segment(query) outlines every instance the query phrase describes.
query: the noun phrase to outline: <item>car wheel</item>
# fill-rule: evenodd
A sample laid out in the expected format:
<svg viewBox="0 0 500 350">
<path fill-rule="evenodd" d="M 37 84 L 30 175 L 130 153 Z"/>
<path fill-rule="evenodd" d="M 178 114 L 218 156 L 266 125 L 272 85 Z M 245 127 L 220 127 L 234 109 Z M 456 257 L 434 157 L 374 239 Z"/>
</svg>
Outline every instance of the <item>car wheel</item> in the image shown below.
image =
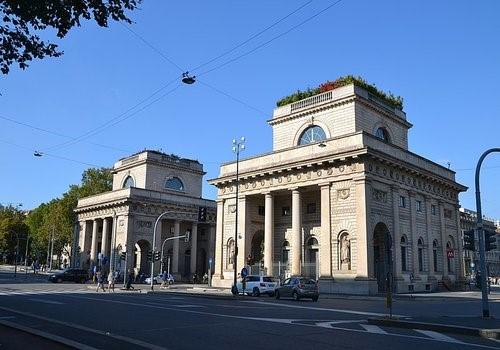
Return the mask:
<svg viewBox="0 0 500 350">
<path fill-rule="evenodd" d="M 275 292 L 275 297 L 276 299 L 280 299 L 280 294 L 278 290 Z"/>
<path fill-rule="evenodd" d="M 61 277 L 60 279 L 59 277 L 57 280 L 57 283 L 61 283 L 62 281 Z"/>
<path fill-rule="evenodd" d="M 259 297 L 260 295 L 260 291 L 258 287 L 254 287 L 252 291 L 252 296 Z"/>
<path fill-rule="evenodd" d="M 312 296 L 312 301 L 315 302 L 317 302 L 319 297 L 318 296 L 314 296 L 313 298 Z"/>
<path fill-rule="evenodd" d="M 276 292 L 270 292 L 268 293 L 269 297 L 274 297 L 275 293 Z"/>
<path fill-rule="evenodd" d="M 293 299 L 293 300 L 298 301 L 300 300 L 300 298 L 297 292 L 295 290 L 292 295 Z"/>
</svg>

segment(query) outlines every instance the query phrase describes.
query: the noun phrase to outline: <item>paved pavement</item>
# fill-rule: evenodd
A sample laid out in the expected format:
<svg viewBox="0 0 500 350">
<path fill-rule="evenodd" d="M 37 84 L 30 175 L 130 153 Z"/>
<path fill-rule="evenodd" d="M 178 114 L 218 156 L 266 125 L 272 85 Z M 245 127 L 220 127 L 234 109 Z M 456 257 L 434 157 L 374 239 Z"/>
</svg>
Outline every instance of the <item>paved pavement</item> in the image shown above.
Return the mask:
<svg viewBox="0 0 500 350">
<path fill-rule="evenodd" d="M 0 318 L 23 327 L 61 337 L 71 342 L 75 348 L 100 349 L 223 349 L 227 348 L 250 349 L 285 349 L 305 347 L 309 349 L 390 349 L 420 350 L 424 346 L 442 349 L 500 349 L 500 343 L 492 340 L 458 334 L 450 334 L 422 329 L 404 329 L 368 324 L 368 318 L 384 316 L 386 312 L 384 303 L 375 299 L 322 299 L 316 303 L 309 301 L 276 300 L 268 297 L 254 298 L 214 298 L 166 293 L 151 294 L 132 292 L 98 293 L 84 285 L 70 283 L 56 284 L 41 282 L 37 283 L 10 284 L 0 284 Z M 401 317 L 435 316 L 445 314 L 457 318 L 460 314 L 475 315 L 480 311 L 480 305 L 476 300 L 460 300 L 446 302 L 431 300 L 402 300 L 396 302 L 394 312 Z M 500 315 L 500 303 L 493 302 L 492 313 Z"/>
</svg>

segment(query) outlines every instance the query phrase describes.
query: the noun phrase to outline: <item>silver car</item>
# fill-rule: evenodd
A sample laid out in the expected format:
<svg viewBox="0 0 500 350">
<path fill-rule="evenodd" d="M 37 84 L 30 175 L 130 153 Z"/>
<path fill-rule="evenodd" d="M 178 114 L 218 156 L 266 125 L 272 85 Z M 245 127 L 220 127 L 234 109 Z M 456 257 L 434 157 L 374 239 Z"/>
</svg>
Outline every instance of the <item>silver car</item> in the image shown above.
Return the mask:
<svg viewBox="0 0 500 350">
<path fill-rule="evenodd" d="M 290 297 L 297 301 L 303 298 L 311 298 L 314 302 L 318 301 L 319 295 L 318 285 L 316 281 L 312 279 L 298 276 L 285 279 L 281 285 L 275 289 L 275 295 L 276 299 L 280 299 L 282 297 Z"/>
</svg>

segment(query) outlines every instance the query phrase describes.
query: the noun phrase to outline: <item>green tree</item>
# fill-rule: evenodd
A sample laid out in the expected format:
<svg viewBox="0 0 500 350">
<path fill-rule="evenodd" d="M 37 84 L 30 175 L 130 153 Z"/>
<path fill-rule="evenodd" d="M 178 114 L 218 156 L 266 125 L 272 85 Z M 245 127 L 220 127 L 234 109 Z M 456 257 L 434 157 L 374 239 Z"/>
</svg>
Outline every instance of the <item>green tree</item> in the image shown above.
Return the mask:
<svg viewBox="0 0 500 350">
<path fill-rule="evenodd" d="M 26 240 L 29 230 L 28 226 L 24 223 L 25 217 L 24 212 L 13 206 L 7 206 L 5 207 L 0 207 L 0 251 L 7 260 L 9 262 L 13 262 L 18 242 L 19 242 L 19 253 L 24 256 Z"/>
<path fill-rule="evenodd" d="M 64 38 L 73 27 L 80 26 L 82 20 L 94 20 L 100 27 L 107 27 L 109 20 L 131 23 L 125 11 L 135 10 L 142 0 L 0 0 L 0 14 L 2 18 L 0 25 L 0 68 L 3 74 L 8 74 L 9 68 L 16 61 L 23 70 L 28 66 L 28 62 L 35 58 L 42 59 L 47 56 L 52 57 L 59 57 L 64 53 L 58 49 L 58 45 L 49 41 L 44 41 L 38 36 L 38 32 L 48 28 L 55 29 L 57 37 Z"/>
</svg>

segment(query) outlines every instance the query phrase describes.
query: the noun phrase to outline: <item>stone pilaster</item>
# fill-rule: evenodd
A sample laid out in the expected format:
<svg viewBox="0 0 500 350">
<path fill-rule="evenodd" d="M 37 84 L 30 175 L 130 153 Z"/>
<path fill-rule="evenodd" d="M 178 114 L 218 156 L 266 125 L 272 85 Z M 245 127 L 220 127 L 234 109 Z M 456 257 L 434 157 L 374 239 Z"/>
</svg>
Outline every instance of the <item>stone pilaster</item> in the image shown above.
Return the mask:
<svg viewBox="0 0 500 350">
<path fill-rule="evenodd" d="M 90 259 L 91 261 L 91 266 L 93 266 L 97 264 L 97 248 L 98 224 L 98 220 L 94 219 L 92 223 L 92 235 Z"/>
<path fill-rule="evenodd" d="M 197 272 L 196 270 L 197 266 L 197 236 L 198 226 L 196 222 L 192 222 L 191 233 L 191 248 L 190 265 L 191 273 L 193 274 Z"/>
<path fill-rule="evenodd" d="M 400 222 L 399 209 L 399 196 L 400 198 L 399 186 L 391 186 L 392 192 L 393 216 L 393 224 L 394 250 L 395 254 L 394 261 L 394 272 L 396 278 L 401 278 L 402 276 L 401 246 Z"/>
<path fill-rule="evenodd" d="M 448 275 L 447 260 L 447 252 L 446 245 L 447 241 L 445 225 L 444 210 L 444 203 L 441 201 L 439 201 L 439 205 L 440 225 L 441 237 L 442 259 L 442 271 L 443 277 Z"/>
<path fill-rule="evenodd" d="M 273 256 L 274 228 L 274 199 L 272 193 L 265 193 L 265 219 L 264 242 L 264 267 L 266 270 L 268 275 L 274 275 L 273 270 L 273 263 L 274 261 Z"/>
<path fill-rule="evenodd" d="M 301 275 L 302 243 L 301 231 L 302 226 L 301 199 L 301 195 L 298 189 L 293 189 L 292 192 L 292 242 L 291 246 L 292 252 L 292 262 L 291 271 L 292 275 Z"/>
<path fill-rule="evenodd" d="M 432 225 L 432 203 L 430 197 L 426 195 L 425 200 L 426 222 L 427 240 L 426 251 L 428 259 L 428 275 L 431 276 L 435 275 L 434 266 L 433 246 Z"/>
<path fill-rule="evenodd" d="M 419 234 L 417 231 L 417 221 L 416 217 L 417 213 L 416 203 L 415 192 L 411 191 L 409 193 L 409 199 L 410 221 L 410 226 L 411 244 L 413 273 L 416 278 L 420 273 L 418 263 L 418 242 Z"/>
<path fill-rule="evenodd" d="M 331 188 L 330 183 L 320 185 L 321 207 L 320 211 L 321 219 L 321 231 L 319 257 L 320 255 L 319 263 L 320 279 L 332 279 L 332 248 L 331 225 Z"/>
<path fill-rule="evenodd" d="M 178 274 L 179 254 L 179 239 L 174 239 L 173 242 L 173 246 L 172 267 L 172 274 Z M 180 221 L 176 220 L 174 223 L 174 237 L 178 237 L 180 234 Z"/>
<path fill-rule="evenodd" d="M 109 229 L 110 227 L 108 218 L 104 218 L 103 221 L 102 241 L 101 246 L 101 254 L 104 256 L 109 257 L 109 247 L 108 243 L 109 237 Z"/>
<path fill-rule="evenodd" d="M 217 201 L 217 221 L 215 239 L 215 247 L 214 268 L 215 272 L 214 273 L 214 278 L 223 279 L 223 267 L 224 269 L 223 252 L 224 238 L 223 234 L 224 230 L 224 200 L 222 199 Z"/>
<path fill-rule="evenodd" d="M 370 223 L 370 218 L 371 214 L 369 204 L 369 199 L 368 195 L 370 190 L 370 184 L 368 179 L 365 178 L 355 179 L 356 209 L 356 224 L 357 230 L 356 234 L 357 254 L 357 274 L 356 278 L 361 279 L 365 279 L 370 276 L 375 276 L 374 272 L 369 275 L 369 267 L 374 266 L 373 259 L 373 248 L 369 253 L 368 245 L 372 240 L 373 232 Z"/>
</svg>

